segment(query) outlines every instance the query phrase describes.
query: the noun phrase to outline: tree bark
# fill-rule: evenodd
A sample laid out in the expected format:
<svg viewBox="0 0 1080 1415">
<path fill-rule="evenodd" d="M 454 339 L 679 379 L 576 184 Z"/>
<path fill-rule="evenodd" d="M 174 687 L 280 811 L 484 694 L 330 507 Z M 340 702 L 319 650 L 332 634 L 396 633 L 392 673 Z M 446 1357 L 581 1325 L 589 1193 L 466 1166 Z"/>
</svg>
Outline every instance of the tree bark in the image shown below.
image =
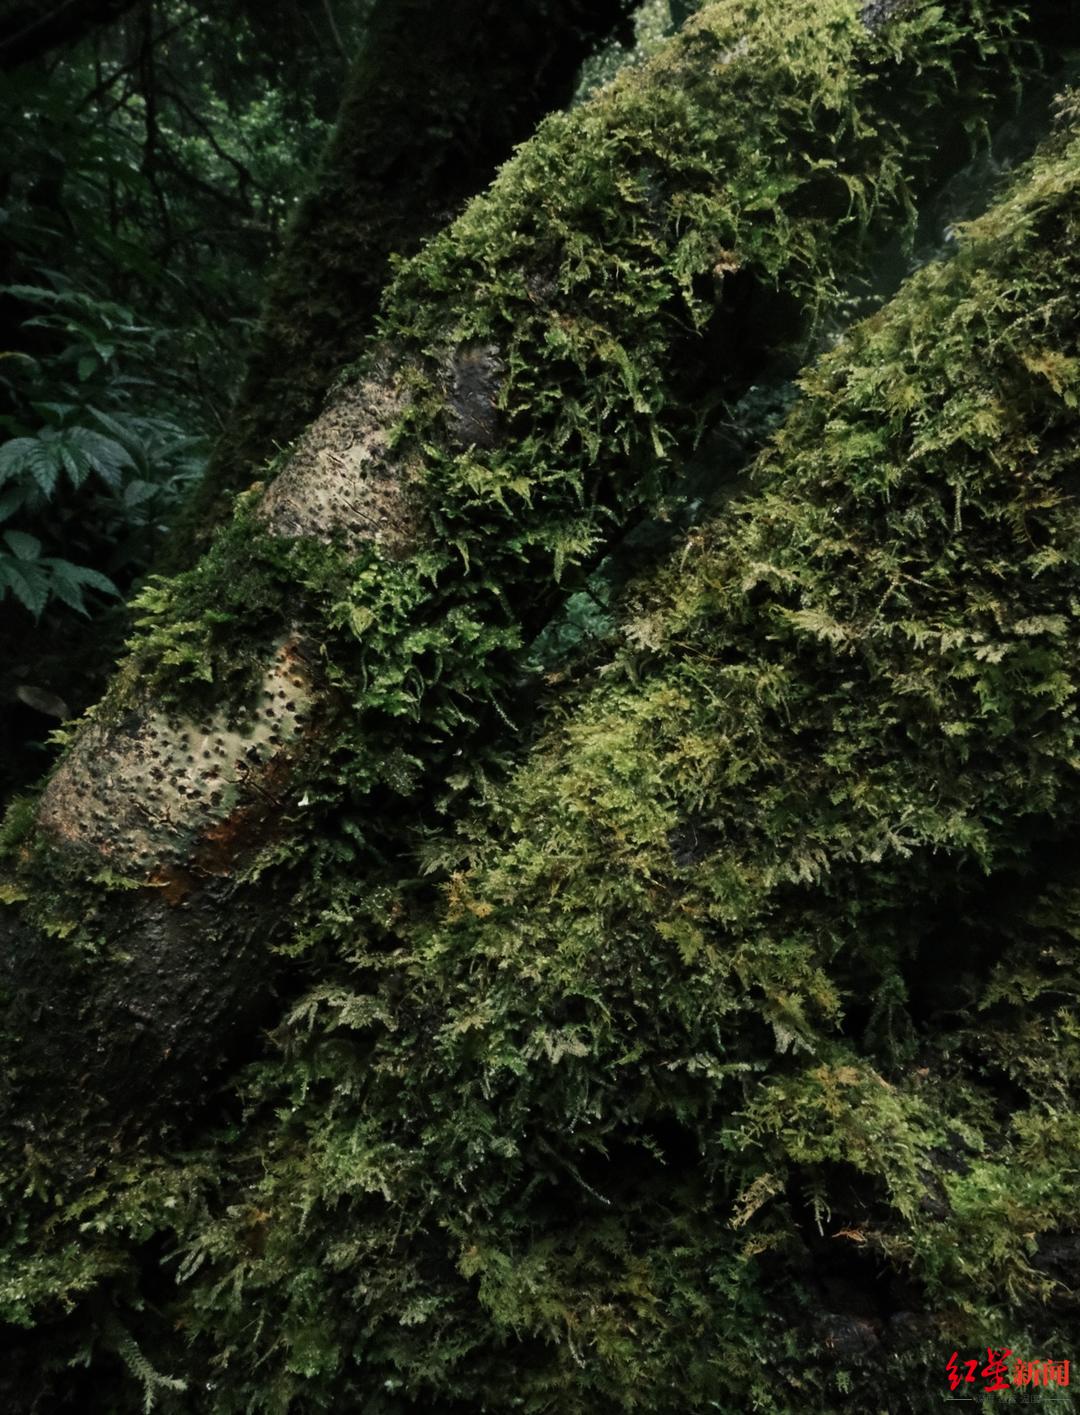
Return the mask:
<svg viewBox="0 0 1080 1415">
<path fill-rule="evenodd" d="M 868 31 L 853 0 L 747 7 L 733 1 L 708 7 L 645 71 L 629 75 L 573 114 L 550 119 L 466 214 L 401 271 L 381 306 L 380 335 L 262 490 L 256 489 L 198 567 L 144 594 L 130 656 L 109 694 L 78 733 L 34 809 L 9 823 L 4 946 L 9 1134 L 32 1135 L 77 1170 L 101 1138 L 155 1124 L 164 1107 L 199 1097 L 208 1074 L 249 1035 L 286 958 L 318 938 L 327 875 L 346 867 L 377 885 L 414 849 L 415 831 L 484 789 L 484 771 L 506 762 L 526 644 L 559 599 L 567 573 L 594 562 L 615 529 L 659 504 L 712 399 L 736 399 L 767 367 L 805 345 L 809 330 L 897 225 L 965 126 L 984 117 L 1015 71 L 1012 6 L 905 6 L 881 30 Z"/>
<path fill-rule="evenodd" d="M 317 411 L 334 376 L 359 355 L 373 323 L 392 256 L 410 255 L 490 180 L 495 170 L 546 114 L 566 105 L 583 58 L 627 17 L 630 0 L 526 0 L 518 5 L 499 0 L 379 0 L 367 21 L 332 139 L 309 195 L 300 208 L 271 281 L 243 386 L 197 494 L 165 550 L 166 568 L 179 569 L 191 561 L 223 518 L 233 495 L 256 479 L 267 462 L 298 436 Z"/>
</svg>

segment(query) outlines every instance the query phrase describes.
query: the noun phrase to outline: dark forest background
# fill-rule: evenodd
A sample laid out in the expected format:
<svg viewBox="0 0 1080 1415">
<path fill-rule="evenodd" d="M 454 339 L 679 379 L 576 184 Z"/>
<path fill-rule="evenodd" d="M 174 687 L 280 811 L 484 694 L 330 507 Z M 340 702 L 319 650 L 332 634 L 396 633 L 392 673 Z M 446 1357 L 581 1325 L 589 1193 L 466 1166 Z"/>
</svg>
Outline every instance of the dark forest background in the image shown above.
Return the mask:
<svg viewBox="0 0 1080 1415">
<path fill-rule="evenodd" d="M 178 508 L 202 474 L 210 446 L 224 424 L 259 305 L 262 282 L 327 139 L 368 0 L 194 4 L 184 0 L 142 0 L 119 7 L 13 6 L 0 13 L 0 124 L 6 136 L 0 154 L 0 612 L 0 713 L 12 751 L 3 759 L 4 786 L 40 773 L 48 728 L 92 699 L 107 673 L 124 625 L 119 601 L 147 571 Z M 49 10 L 59 11 L 54 27 L 41 23 Z"/>
</svg>

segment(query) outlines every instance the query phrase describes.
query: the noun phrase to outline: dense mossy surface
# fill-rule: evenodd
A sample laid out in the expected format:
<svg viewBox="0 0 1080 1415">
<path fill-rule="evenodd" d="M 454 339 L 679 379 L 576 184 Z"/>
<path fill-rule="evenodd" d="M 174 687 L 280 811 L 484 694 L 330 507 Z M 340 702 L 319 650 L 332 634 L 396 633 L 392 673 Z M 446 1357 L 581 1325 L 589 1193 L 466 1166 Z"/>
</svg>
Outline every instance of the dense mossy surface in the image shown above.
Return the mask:
<svg viewBox="0 0 1080 1415">
<path fill-rule="evenodd" d="M 805 310 L 834 291 L 881 206 L 853 204 L 824 218 L 778 197 L 769 221 L 725 196 L 755 169 L 758 193 L 820 168 L 780 155 L 830 113 L 866 142 L 850 86 L 879 82 L 861 54 L 941 55 L 973 33 L 927 8 L 904 11 L 905 38 L 866 35 L 852 6 L 789 8 L 786 30 L 758 20 L 790 60 L 762 128 L 790 109 L 792 126 L 773 141 L 708 120 L 746 160 L 722 189 L 686 134 L 696 53 L 760 86 L 762 69 L 730 51 L 748 10 L 714 6 L 661 61 L 585 109 L 543 132 L 480 205 L 401 274 L 386 313 L 419 341 L 413 410 L 399 444 L 423 450 L 432 543 L 411 560 L 258 541 L 238 522 L 199 570 L 155 592 L 134 661 L 179 705 L 245 676 L 245 649 L 285 612 L 322 626 L 329 684 L 344 706 L 298 786 L 311 813 L 245 867 L 294 880 L 293 1002 L 264 1056 L 235 1075 L 199 1120 L 64 1179 L 37 1148 L 4 1158 L 12 1214 L 0 1298 L 17 1334 L 7 1380 L 14 1409 L 35 1395 L 93 1410 L 269 1410 L 612 1412 L 938 1410 L 948 1355 L 960 1346 L 1065 1355 L 1080 1323 L 1068 1282 L 1076 1236 L 1076 878 L 1077 466 L 1080 144 L 1069 102 L 1058 135 L 945 263 L 931 265 L 802 377 L 803 396 L 756 466 L 750 490 L 626 593 L 620 637 L 603 664 L 565 684 L 541 737 L 513 771 L 509 733 L 489 757 L 457 751 L 477 726 L 471 699 L 510 703 L 534 593 L 595 551 L 604 523 L 656 498 L 665 458 L 689 435 L 710 369 L 723 389 L 738 358 L 718 353 L 687 382 L 696 336 L 666 332 L 675 298 L 687 328 L 708 328 L 729 275 L 784 285 Z M 439 381 L 446 349 L 492 344 L 505 370 L 493 447 L 458 450 Z M 559 227 L 579 188 L 552 174 L 553 152 L 597 175 L 631 172 L 628 204 L 588 205 Z M 690 216 L 669 190 L 654 211 L 641 188 L 643 130 L 679 164 Z M 561 259 L 539 302 L 523 282 L 549 229 Z M 593 267 L 581 243 L 601 211 L 622 213 L 594 239 L 628 268 Z M 906 190 L 898 156 L 874 168 L 898 202 Z M 850 46 L 835 73 L 819 61 L 824 36 Z M 519 222 L 545 192 L 559 193 L 534 231 Z M 719 265 L 720 294 L 698 296 L 693 275 Z M 598 441 L 571 400 L 587 387 Z M 647 97 L 656 127 L 628 124 Z M 442 318 L 429 315 L 420 291 L 440 292 Z"/>
<path fill-rule="evenodd" d="M 247 1125 L 233 1147 L 234 1180 L 189 1212 L 179 1309 L 203 1360 L 236 1343 L 231 1365 L 264 1359 L 311 1408 L 398 1387 L 427 1404 L 475 1410 L 938 1410 L 946 1359 L 958 1347 L 1066 1352 L 1078 1326 L 1068 1255 L 1076 1251 L 1077 1037 L 1077 755 L 1080 141 L 1070 128 L 1028 171 L 1012 196 L 966 231 L 956 257 L 928 269 L 804 377 L 804 398 L 758 466 L 752 494 L 688 542 L 666 570 L 637 589 L 620 647 L 466 839 L 441 912 L 418 908 L 402 890 L 396 927 L 357 937 L 348 887 L 326 917 L 353 959 L 310 991 L 278 1034 L 283 1056 L 249 1075 Z M 273 1309 L 279 1323 L 258 1331 L 251 1312 Z M 222 1372 L 218 1408 L 230 1409 L 232 1377 Z M 1065 1390 L 1045 1394 L 1048 1409 L 1067 1409 Z"/>
<path fill-rule="evenodd" d="M 932 180 L 951 141 L 962 155 L 1036 54 L 1012 5 L 906 6 L 889 25 L 869 31 L 852 0 L 761 9 L 732 1 L 710 7 L 647 66 L 628 74 L 571 113 L 550 118 L 481 199 L 401 270 L 384 299 L 380 339 L 338 389 L 342 399 L 390 387 L 380 435 L 411 501 L 412 543 L 406 550 L 342 538 L 291 541 L 269 534 L 253 494 L 195 569 L 150 587 L 136 604 L 132 653 L 90 723 L 91 746 L 55 772 L 43 828 L 11 842 L 3 985 L 16 1000 L 2 1027 L 12 1077 L 4 1108 L 18 1134 L 31 1127 L 64 1175 L 86 1166 L 85 1135 L 142 1133 L 188 1088 L 193 1099 L 251 1033 L 251 999 L 262 998 L 268 1021 L 281 958 L 322 958 L 326 882 L 346 871 L 374 899 L 417 868 L 442 869 L 441 846 L 423 843 L 490 790 L 528 739 L 524 668 L 531 639 L 619 531 L 664 507 L 687 448 L 762 370 L 790 369 L 849 284 L 912 219 L 914 195 Z M 272 733 L 256 706 L 267 665 L 284 635 L 300 646 L 314 672 L 319 702 L 301 735 L 268 757 L 257 743 L 228 759 L 210 819 L 185 773 L 230 730 Z M 206 1024 L 195 957 L 218 988 Z M 237 886 L 235 920 L 216 906 L 222 878 Z M 159 962 L 160 997 L 139 957 L 141 936 Z M 75 1048 L 87 1059 L 77 1077 L 56 1061 Z M 138 1035 L 115 1037 L 128 1014 Z M 268 958 L 248 946 L 262 933 Z"/>
<path fill-rule="evenodd" d="M 276 1034 L 282 1055 L 247 1075 L 245 1125 L 203 1156 L 156 1166 L 88 1215 L 121 1234 L 160 1184 L 176 1193 L 182 1280 L 164 1307 L 194 1343 L 181 1368 L 215 1370 L 213 1409 L 240 1409 L 256 1362 L 264 1408 L 331 1408 L 362 1399 L 384 1409 L 553 1410 L 938 1410 L 950 1351 L 990 1345 L 1064 1353 L 1078 1328 L 1068 1258 L 1075 1250 L 1078 1039 L 1076 1030 L 1078 569 L 1080 140 L 1070 127 L 1023 177 L 1014 194 L 966 231 L 956 257 L 926 270 L 804 377 L 804 398 L 757 467 L 752 494 L 690 539 L 665 570 L 637 588 L 618 649 L 470 830 L 441 908 L 424 907 L 406 887 L 361 929 L 354 880 L 327 891 L 325 926 L 352 956 L 315 985 Z"/>
<path fill-rule="evenodd" d="M 869 32 L 851 0 L 760 9 L 731 1 L 710 7 L 648 67 L 628 75 L 572 113 L 551 118 L 479 201 L 402 269 L 383 301 L 380 340 L 340 386 L 393 381 L 398 402 L 385 434 L 416 507 L 415 553 L 281 540 L 266 533 L 250 496 L 195 570 L 151 587 L 138 602 L 130 659 L 95 716 L 119 723 L 149 702 L 191 716 L 250 697 L 274 638 L 292 628 L 318 646 L 340 731 L 294 794 L 354 805 L 385 787 L 417 802 L 436 799 L 469 763 L 454 759 L 481 722 L 486 736 L 519 691 L 525 645 L 617 532 L 663 506 L 687 449 L 762 370 L 791 369 L 846 288 L 912 218 L 914 197 L 942 167 L 944 147 L 964 154 L 1034 51 L 1018 38 L 1015 7 L 970 3 L 946 16 L 937 6 L 908 6 L 885 28 Z"/>
<path fill-rule="evenodd" d="M 13 1306 L 120 1271 L 110 1302 L 133 1302 L 140 1245 L 164 1229 L 181 1278 L 101 1331 L 151 1383 L 151 1358 L 191 1380 L 180 1409 L 300 1408 L 598 1410 L 747 1409 L 937 1410 L 948 1351 L 992 1339 L 1017 1351 L 1066 1349 L 1078 1318 L 1067 1280 L 1078 1195 L 1068 1156 L 1076 1146 L 1076 769 L 1080 140 L 1069 129 L 1028 171 L 1012 196 L 965 232 L 956 257 L 926 270 L 804 377 L 804 398 L 757 466 L 752 494 L 690 539 L 667 569 L 635 588 L 619 649 L 458 844 L 463 858 L 437 910 L 401 889 L 380 928 L 348 877 L 327 888 L 325 925 L 350 955 L 303 998 L 277 1034 L 281 1055 L 245 1076 L 246 1119 L 200 1153 L 148 1159 L 55 1215 L 71 1246 L 34 1256 L 5 1292 Z"/>
</svg>

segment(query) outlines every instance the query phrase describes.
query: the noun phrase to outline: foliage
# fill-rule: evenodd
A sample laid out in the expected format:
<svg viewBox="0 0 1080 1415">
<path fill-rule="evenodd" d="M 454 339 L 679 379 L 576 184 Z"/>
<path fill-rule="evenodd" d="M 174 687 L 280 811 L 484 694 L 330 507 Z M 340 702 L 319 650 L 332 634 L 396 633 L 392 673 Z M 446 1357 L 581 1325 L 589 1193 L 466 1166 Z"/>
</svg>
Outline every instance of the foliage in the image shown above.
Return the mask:
<svg viewBox="0 0 1080 1415">
<path fill-rule="evenodd" d="M 225 26 L 184 0 L 155 0 L 65 52 L 47 78 L 33 65 L 6 76 L 2 104 L 12 138 L 0 159 L 5 314 L 18 333 L 3 362 L 3 471 L 6 481 L 0 515 L 50 543 L 59 558 L 129 583 L 146 568 L 162 531 L 203 463 L 207 438 L 220 425 L 258 299 L 259 279 L 324 139 L 326 123 L 313 104 L 333 105 L 333 88 L 288 92 L 281 80 L 297 56 L 258 49 L 257 33 L 245 19 Z M 237 53 L 248 58 L 246 77 L 238 78 Z"/>
<path fill-rule="evenodd" d="M 192 437 L 159 412 L 139 412 L 156 342 L 164 331 L 137 324 L 134 313 L 112 302 L 63 289 L 11 285 L 5 293 L 38 313 L 28 316 L 23 328 L 47 330 L 57 341 L 49 358 L 11 353 L 3 381 L 11 411 L 0 417 L 8 438 L 0 447 L 0 519 L 31 527 L 62 554 L 41 560 L 37 552 L 21 559 L 36 561 L 40 572 L 30 580 L 8 579 L 9 589 L 36 619 L 51 596 L 85 614 L 81 585 L 114 595 L 117 587 L 97 566 L 128 581 L 147 567 L 153 547 L 177 501 L 200 469 L 201 438 Z M 36 538 L 12 529 L 23 544 Z"/>
<path fill-rule="evenodd" d="M 41 543 L 34 537 L 22 532 L 4 531 L 2 537 L 5 548 L 0 554 L 0 595 L 9 592 L 35 616 L 39 615 L 50 597 L 55 597 L 82 614 L 86 613 L 83 597 L 84 588 L 92 588 L 106 594 L 116 593 L 115 586 L 105 577 L 89 567 L 77 566 L 63 559 L 41 556 Z"/>
<path fill-rule="evenodd" d="M 97 694 L 123 631 L 123 613 L 109 603 L 144 576 L 222 425 L 259 298 L 261 279 L 323 143 L 342 77 L 343 56 L 319 42 L 323 15 L 300 37 L 289 0 L 227 14 L 181 0 L 148 0 L 49 58 L 4 72 L 0 116 L 8 140 L 0 157 L 0 312 L 7 330 L 0 367 L 0 527 L 42 545 L 34 563 L 1 550 L 4 603 L 0 679 L 0 728 L 10 748 L 0 770 L 5 788 L 41 770 L 41 757 L 24 744 L 42 735 L 43 718 L 12 705 L 23 688 L 46 691 L 62 710 L 80 709 Z M 365 7 L 360 0 L 338 6 L 339 27 L 349 34 Z"/>
<path fill-rule="evenodd" d="M 668 0 L 645 0 L 635 9 L 633 43 L 628 46 L 614 39 L 596 54 L 590 57 L 582 67 L 575 100 L 581 102 L 613 78 L 626 65 L 643 63 L 657 52 L 666 36 L 675 28 Z"/>
</svg>

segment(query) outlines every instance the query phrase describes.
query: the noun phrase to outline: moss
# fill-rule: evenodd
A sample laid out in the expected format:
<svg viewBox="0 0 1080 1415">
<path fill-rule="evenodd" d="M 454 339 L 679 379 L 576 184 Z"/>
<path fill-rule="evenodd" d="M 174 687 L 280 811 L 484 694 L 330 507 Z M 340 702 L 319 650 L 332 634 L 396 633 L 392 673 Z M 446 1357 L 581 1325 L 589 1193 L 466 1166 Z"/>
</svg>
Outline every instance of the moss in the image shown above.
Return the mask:
<svg viewBox="0 0 1080 1415">
<path fill-rule="evenodd" d="M 941 142 L 925 117 L 954 78 L 969 88 L 969 108 L 949 97 L 957 130 L 986 112 L 986 79 L 1009 71 L 1011 11 L 960 13 L 946 23 L 937 10 L 915 12 L 872 38 L 850 4 L 754 17 L 740 5 L 719 5 L 664 57 L 570 116 L 554 118 L 456 224 L 403 269 L 382 307 L 383 341 L 357 374 L 358 381 L 383 368 L 387 346 L 412 396 L 393 433 L 397 459 L 416 468 L 428 544 L 412 559 L 412 572 L 371 573 L 368 550 L 354 571 L 337 559 L 308 583 L 292 555 L 272 550 L 246 520 L 222 537 L 195 573 L 145 596 L 128 681 L 183 700 L 182 685 L 208 681 L 224 692 L 234 666 L 250 662 L 274 617 L 290 614 L 333 634 L 348 603 L 352 622 L 392 612 L 384 580 L 401 587 L 402 611 L 432 625 L 464 613 L 491 626 L 510 650 L 551 611 L 561 578 L 594 558 L 611 531 L 661 496 L 676 450 L 695 436 L 702 418 L 700 381 L 707 376 L 715 398 L 744 389 L 753 359 L 804 346 L 816 319 L 881 238 L 901 221 Z M 485 436 L 462 435 L 481 424 L 455 402 L 464 357 L 481 348 L 493 371 L 481 391 Z M 481 681 L 486 698 L 504 698 L 519 670 L 472 662 L 462 672 Z M 777 323 L 756 355 L 745 347 L 746 324 L 771 310 Z M 438 699 L 456 688 L 415 663 L 417 690 Z M 783 308 L 750 292 L 782 288 Z M 331 648 L 353 673 L 348 641 Z M 443 648 L 461 647 L 450 631 Z"/>
<path fill-rule="evenodd" d="M 1076 1195 L 1056 1156 L 1073 1138 L 1068 970 L 1075 884 L 1066 857 L 1075 751 L 1072 709 L 1077 146 L 1065 138 L 969 236 L 955 261 L 928 271 L 805 377 L 805 396 L 762 461 L 754 495 L 683 545 L 668 568 L 626 598 L 623 646 L 602 674 L 566 689 L 549 730 L 507 787 L 497 780 L 530 626 L 609 532 L 651 504 L 702 417 L 708 380 L 729 394 L 748 380 L 748 312 L 770 316 L 769 351 L 793 345 L 900 212 L 935 134 L 900 121 L 953 66 L 978 89 L 997 34 L 933 8 L 905 10 L 895 29 L 868 37 L 851 5 L 758 10 L 713 6 L 656 63 L 540 133 L 483 201 L 401 273 L 385 307 L 386 338 L 405 345 L 412 400 L 395 433 L 400 456 L 418 461 L 430 537 L 410 556 L 256 537 L 243 517 L 190 575 L 153 589 L 114 710 L 136 705 L 140 672 L 187 711 L 207 692 L 237 702 L 283 619 L 317 642 L 326 709 L 317 749 L 290 779 L 281 821 L 185 911 L 108 916 L 133 895 L 61 876 L 53 898 L 92 902 L 69 955 L 16 936 L 26 1002 L 4 1065 L 24 1082 L 48 1081 L 59 1036 L 80 1036 L 95 1068 L 75 1122 L 33 1141 L 51 1185 L 13 1202 L 5 1284 L 10 1318 L 29 1325 L 95 1288 L 43 1360 L 54 1367 L 96 1347 L 100 1304 L 117 1308 L 146 1369 L 185 1378 L 204 1409 L 458 1408 L 581 1411 L 724 1407 L 831 1411 L 846 1391 L 868 1411 L 884 1350 L 910 1380 L 912 1409 L 937 1408 L 926 1342 L 982 1340 L 988 1325 L 1033 1350 L 1065 1336 L 1072 1308 L 1044 1309 L 1056 1243 L 1069 1242 Z M 180 1152 L 158 1103 L 217 1065 L 230 1010 L 269 990 L 272 948 L 298 960 L 281 991 L 317 979 L 277 1029 L 278 1054 L 244 1071 Z M 460 349 L 479 353 L 481 396 L 497 382 L 494 446 L 462 448 L 453 369 Z M 24 1192 L 26 1114 L 6 1132 L 4 1189 Z M 120 1112 L 140 1108 L 138 1145 L 116 1134 L 104 1093 L 116 1076 Z M 121 1020 L 132 989 L 150 1024 L 137 1036 Z M 142 1391 L 116 1386 L 90 1400 L 137 1406 Z M 77 1021 L 32 1025 L 40 998 Z M 974 1033 L 954 1011 L 957 997 L 987 1014 Z M 93 937 L 108 965 L 68 964 Z M 983 1252 L 969 1256 L 978 1210 L 989 1208 Z M 435 876 L 418 879 L 417 839 Z M 772 284 L 794 303 L 761 302 Z"/>
<path fill-rule="evenodd" d="M 35 797 L 27 795 L 13 797 L 6 808 L 0 830 L 0 858 L 9 857 L 15 852 L 24 839 L 32 833 L 36 803 Z"/>
<path fill-rule="evenodd" d="M 272 1133 L 298 1139 L 256 1191 L 277 1227 L 273 1262 L 288 1267 L 290 1203 L 327 1223 L 320 1297 L 311 1265 L 293 1310 L 298 1323 L 324 1316 L 340 1345 L 366 1333 L 365 1355 L 411 1373 L 412 1389 L 495 1409 L 509 1388 L 528 1410 L 687 1409 L 878 1410 L 883 1367 L 907 1410 L 939 1409 L 948 1351 L 998 1342 L 1018 1353 L 1067 1349 L 1078 1318 L 1062 1256 L 1076 1249 L 1076 976 L 1077 530 L 1080 141 L 1070 136 L 1036 162 L 1012 197 L 970 228 L 954 261 L 928 270 L 804 378 L 805 397 L 759 465 L 753 495 L 699 534 L 627 606 L 623 649 L 539 746 L 466 852 L 474 862 L 450 881 L 444 918 L 403 927 L 397 957 L 358 956 L 353 972 L 314 991 L 282 1035 L 287 1057 L 252 1086 L 290 1120 Z M 354 1329 L 342 1321 L 353 1279 L 333 1255 L 364 1253 L 366 1313 Z M 421 1340 L 399 1337 L 413 1282 L 428 1306 Z M 341 1351 L 325 1389 L 366 1390 Z M 255 1292 L 273 1265 L 244 1268 Z"/>
<path fill-rule="evenodd" d="M 886 28 L 868 32 L 852 0 L 761 10 L 728 0 L 698 17 L 659 56 L 570 114 L 553 116 L 458 221 L 401 269 L 383 304 L 381 337 L 355 375 L 356 385 L 400 386 L 378 440 L 381 477 L 393 461 L 410 486 L 413 546 L 357 544 L 341 529 L 293 542 L 266 533 L 274 490 L 302 463 L 316 477 L 323 451 L 316 428 L 283 465 L 266 498 L 249 497 L 197 567 L 142 594 L 129 658 L 95 717 L 114 747 L 92 755 L 109 780 L 123 778 L 123 739 L 146 737 L 138 721 L 161 710 L 192 730 L 252 704 L 282 636 L 294 636 L 319 658 L 324 705 L 274 793 L 285 805 L 269 838 L 227 830 L 230 805 L 223 797 L 212 826 L 236 848 L 214 868 L 305 867 L 322 879 L 324 855 L 374 871 L 401 851 L 408 819 L 382 802 L 405 796 L 419 808 L 481 792 L 521 719 L 516 706 L 529 641 L 613 534 L 662 500 L 715 399 L 737 399 L 761 365 L 795 357 L 843 284 L 908 217 L 914 190 L 928 182 L 944 143 L 931 115 L 946 92 L 954 137 L 981 122 L 1020 61 L 1012 6 L 908 7 Z M 321 824 L 332 809 L 354 821 L 347 844 Z M 80 886 L 65 915 L 94 913 L 93 887 Z M 63 795 L 79 746 L 53 776 L 52 796 Z M 115 839 L 109 849 L 131 858 L 133 842 Z"/>
<path fill-rule="evenodd" d="M 415 1394 L 496 1409 L 511 1388 L 524 1409 L 762 1408 L 780 1410 L 876 1409 L 883 1362 L 910 1410 L 938 1409 L 947 1351 L 996 1339 L 1018 1351 L 1066 1350 L 1077 1312 L 1043 1255 L 1075 1238 L 1076 1186 L 1066 1159 L 1076 1142 L 1075 920 L 1076 622 L 1080 141 L 1070 138 L 1039 161 L 1011 197 L 967 233 L 957 259 L 926 272 L 804 378 L 805 397 L 759 466 L 753 496 L 693 538 L 629 608 L 623 650 L 544 741 L 493 810 L 502 827 L 471 842 L 474 863 L 451 880 L 444 918 L 401 926 L 398 955 L 359 955 L 352 971 L 314 991 L 283 1031 L 284 1061 L 252 1079 L 252 1095 L 277 1114 L 251 1153 L 278 1156 L 249 1194 L 268 1215 L 265 1252 L 239 1266 L 218 1230 L 188 1240 L 213 1266 L 202 1296 L 233 1274 L 256 1304 L 300 1261 L 290 1210 L 310 1214 L 305 1263 L 289 1298 L 277 1391 L 315 1402 L 366 1392 L 389 1369 Z M 365 1306 L 353 1325 L 344 1316 L 360 1282 Z M 330 1346 L 301 1366 L 316 1329 Z"/>
<path fill-rule="evenodd" d="M 159 1318 L 139 1306 L 136 1266 L 109 1288 L 155 1370 L 215 1373 L 205 1409 L 337 1409 L 375 1398 L 387 1409 L 529 1410 L 880 1410 L 882 1371 L 908 1411 L 939 1409 L 948 1352 L 998 1342 L 1021 1354 L 1066 1352 L 1078 1318 L 1067 1275 L 1079 1196 L 1069 1158 L 1079 1138 L 1075 950 L 1080 898 L 1076 866 L 1077 505 L 1080 267 L 1080 138 L 1068 128 L 1022 176 L 1013 193 L 967 230 L 953 260 L 928 269 L 803 376 L 804 396 L 757 465 L 752 493 L 689 538 L 667 566 L 627 593 L 621 647 L 603 671 L 577 685 L 527 762 L 468 829 L 440 906 L 407 881 L 380 901 L 345 869 L 322 883 L 323 929 L 340 954 L 279 1027 L 279 1054 L 240 1077 L 245 1125 L 206 1136 L 199 1156 L 119 1161 L 100 1190 L 74 1199 L 52 1243 L 77 1223 L 85 1237 L 77 1269 L 28 1251 L 26 1277 L 39 1299 L 95 1262 L 104 1275 L 150 1231 L 167 1231 L 181 1278 Z"/>
</svg>

